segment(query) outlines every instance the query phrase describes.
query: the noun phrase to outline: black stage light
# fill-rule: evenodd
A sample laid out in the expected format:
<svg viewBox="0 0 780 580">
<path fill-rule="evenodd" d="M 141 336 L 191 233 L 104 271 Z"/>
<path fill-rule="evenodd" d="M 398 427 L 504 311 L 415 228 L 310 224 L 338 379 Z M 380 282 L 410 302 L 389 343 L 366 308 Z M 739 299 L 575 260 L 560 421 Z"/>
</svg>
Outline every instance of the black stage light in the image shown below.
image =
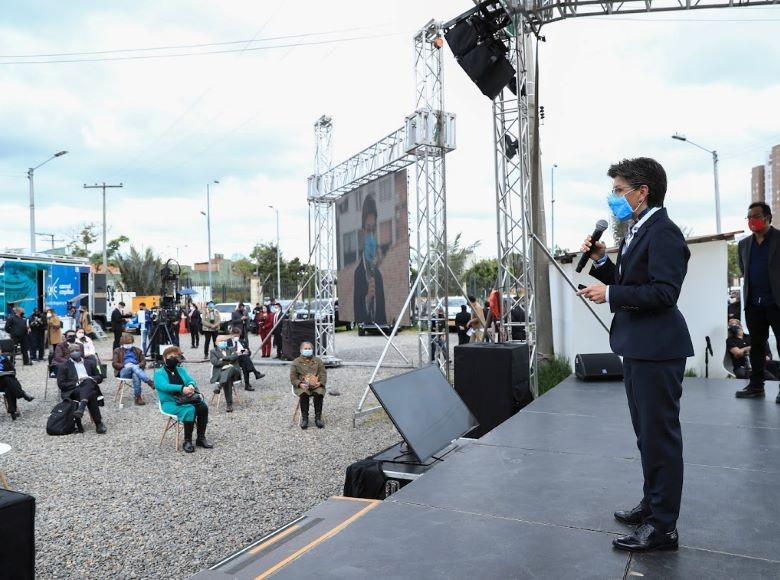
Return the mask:
<svg viewBox="0 0 780 580">
<path fill-rule="evenodd" d="M 505 154 L 507 158 L 511 160 L 517 153 L 518 147 L 518 141 L 512 138 L 509 134 L 504 134 L 504 144 Z"/>
<path fill-rule="evenodd" d="M 444 33 L 446 40 L 459 64 L 482 92 L 492 100 L 508 85 L 515 79 L 515 70 L 506 57 L 507 47 L 496 37 L 496 33 L 510 21 L 499 5 L 498 9 L 486 2 L 480 5 L 477 12 L 468 13 L 461 19 L 456 19 L 456 23 Z"/>
</svg>

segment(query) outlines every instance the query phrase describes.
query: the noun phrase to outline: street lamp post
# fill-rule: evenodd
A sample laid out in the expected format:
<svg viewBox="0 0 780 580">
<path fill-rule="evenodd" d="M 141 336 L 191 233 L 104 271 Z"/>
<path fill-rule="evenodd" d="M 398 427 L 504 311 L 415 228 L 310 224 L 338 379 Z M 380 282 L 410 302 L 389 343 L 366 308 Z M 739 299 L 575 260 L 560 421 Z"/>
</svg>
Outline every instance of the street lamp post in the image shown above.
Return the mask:
<svg viewBox="0 0 780 580">
<path fill-rule="evenodd" d="M 267 206 L 276 212 L 276 242 L 277 264 L 277 301 L 281 299 L 280 267 L 280 257 L 279 234 L 279 210 L 272 205 Z"/>
<path fill-rule="evenodd" d="M 717 150 L 710 150 L 689 140 L 685 135 L 675 133 L 671 138 L 688 143 L 711 154 L 713 162 L 714 182 L 715 203 L 716 219 L 716 233 L 721 235 L 720 199 L 718 171 L 718 164 L 719 162 Z"/>
<path fill-rule="evenodd" d="M 213 300 L 212 271 L 211 261 L 212 259 L 211 240 L 210 217 L 210 184 L 219 184 L 219 180 L 213 180 L 213 183 L 207 183 L 207 213 L 205 215 L 207 219 L 207 233 L 208 255 L 209 253 L 207 264 L 209 291 L 209 299 Z"/>
<path fill-rule="evenodd" d="M 29 168 L 27 175 L 29 181 L 30 225 L 30 247 L 31 253 L 36 253 L 35 226 L 35 214 L 34 191 L 34 171 L 50 161 L 67 153 L 68 151 L 64 150 L 56 153 L 38 165 L 32 168 Z"/>
<path fill-rule="evenodd" d="M 557 164 L 553 164 L 551 168 L 551 252 L 554 256 L 556 252 L 555 239 L 555 190 L 554 184 L 555 170 L 558 167 Z"/>
</svg>

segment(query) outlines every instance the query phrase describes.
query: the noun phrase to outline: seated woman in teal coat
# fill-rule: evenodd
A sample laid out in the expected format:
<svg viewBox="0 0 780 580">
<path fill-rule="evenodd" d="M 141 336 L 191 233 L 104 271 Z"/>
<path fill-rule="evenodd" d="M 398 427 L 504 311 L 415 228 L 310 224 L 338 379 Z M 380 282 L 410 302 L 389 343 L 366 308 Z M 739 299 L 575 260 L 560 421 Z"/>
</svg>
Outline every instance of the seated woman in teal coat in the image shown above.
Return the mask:
<svg viewBox="0 0 780 580">
<path fill-rule="evenodd" d="M 154 377 L 155 385 L 162 409 L 166 413 L 177 416 L 184 426 L 184 441 L 183 448 L 185 452 L 190 453 L 195 451 L 192 441 L 192 434 L 195 421 L 197 421 L 197 436 L 195 445 L 209 449 L 214 446 L 204 437 L 208 420 L 208 407 L 203 399 L 197 404 L 188 403 L 184 404 L 176 403 L 176 395 L 189 395 L 195 392 L 195 381 L 184 368 L 180 365 L 182 354 L 179 348 L 174 345 L 165 349 L 163 353 L 164 366 L 156 371 Z"/>
</svg>

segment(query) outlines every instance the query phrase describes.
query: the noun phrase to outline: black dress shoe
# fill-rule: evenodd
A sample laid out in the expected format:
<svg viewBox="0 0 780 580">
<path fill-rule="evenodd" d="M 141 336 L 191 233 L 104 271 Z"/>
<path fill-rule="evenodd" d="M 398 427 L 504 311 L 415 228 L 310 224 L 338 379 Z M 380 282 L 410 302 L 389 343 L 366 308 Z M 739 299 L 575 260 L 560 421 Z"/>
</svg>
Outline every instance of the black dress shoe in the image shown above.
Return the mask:
<svg viewBox="0 0 780 580">
<path fill-rule="evenodd" d="M 308 423 L 309 421 L 308 416 L 302 416 L 300 423 L 300 428 L 305 431 L 308 427 Z"/>
<path fill-rule="evenodd" d="M 23 366 L 33 366 L 33 363 L 31 362 L 26 362 L 28 363 L 23 363 Z"/>
<path fill-rule="evenodd" d="M 84 414 L 84 408 L 80 407 L 74 411 L 74 418 L 78 420 L 82 419 Z"/>
<path fill-rule="evenodd" d="M 765 391 L 763 387 L 753 386 L 749 385 L 735 393 L 736 398 L 763 398 L 765 395 Z"/>
<path fill-rule="evenodd" d="M 195 450 L 195 448 L 192 442 L 193 441 L 189 441 L 185 440 L 183 444 L 183 450 L 187 453 L 193 453 Z"/>
<path fill-rule="evenodd" d="M 105 434 L 107 431 L 105 424 L 101 422 L 96 425 L 96 433 L 99 434 Z"/>
<path fill-rule="evenodd" d="M 21 414 L 17 411 L 13 411 L 15 412 L 9 412 L 10 415 L 12 420 L 15 421 L 20 415 Z"/>
<path fill-rule="evenodd" d="M 676 529 L 667 533 L 658 532 L 652 525 L 645 523 L 638 527 L 632 534 L 620 537 L 613 540 L 613 546 L 617 549 L 632 552 L 647 552 L 661 550 L 676 550 L 678 547 L 678 534 Z"/>
<path fill-rule="evenodd" d="M 213 448 L 213 444 L 212 444 L 204 437 L 205 438 L 200 438 L 196 439 L 196 446 L 202 447 L 206 449 L 210 449 Z"/>
<path fill-rule="evenodd" d="M 643 511 L 641 504 L 630 510 L 620 510 L 613 513 L 616 520 L 627 525 L 641 525 L 645 518 L 648 514 Z"/>
<path fill-rule="evenodd" d="M 227 403 L 226 408 L 226 412 L 228 413 L 232 413 L 233 411 L 233 407 L 232 403 Z"/>
<path fill-rule="evenodd" d="M 315 424 L 317 428 L 321 429 L 325 426 L 320 416 L 316 416 L 315 419 Z"/>
<path fill-rule="evenodd" d="M 214 394 L 220 394 L 221 390 L 221 387 L 218 386 L 213 390 Z"/>
<path fill-rule="evenodd" d="M 34 397 L 30 395 L 25 392 L 23 395 L 23 398 L 28 402 L 29 402 L 33 401 L 35 397 Z"/>
<path fill-rule="evenodd" d="M 245 390 L 248 391 L 255 391 L 255 388 L 253 387 L 249 384 L 248 383 L 245 387 Z"/>
<path fill-rule="evenodd" d="M 256 380 L 259 380 L 263 378 L 266 375 L 258 371 L 254 372 Z"/>
</svg>

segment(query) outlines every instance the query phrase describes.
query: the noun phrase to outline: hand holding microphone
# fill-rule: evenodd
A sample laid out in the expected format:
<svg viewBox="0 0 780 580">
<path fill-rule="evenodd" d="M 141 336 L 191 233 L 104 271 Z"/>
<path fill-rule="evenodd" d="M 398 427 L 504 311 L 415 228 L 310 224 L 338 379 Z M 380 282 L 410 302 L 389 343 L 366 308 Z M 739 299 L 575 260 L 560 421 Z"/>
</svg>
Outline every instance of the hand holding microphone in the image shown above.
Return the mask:
<svg viewBox="0 0 780 580">
<path fill-rule="evenodd" d="M 596 260 L 600 259 L 605 253 L 606 245 L 599 241 L 603 233 L 608 227 L 608 222 L 604 219 L 597 221 L 593 234 L 586 237 L 581 248 L 583 253 L 576 268 L 577 273 L 581 272 L 587 262 L 588 258 Z"/>
</svg>

